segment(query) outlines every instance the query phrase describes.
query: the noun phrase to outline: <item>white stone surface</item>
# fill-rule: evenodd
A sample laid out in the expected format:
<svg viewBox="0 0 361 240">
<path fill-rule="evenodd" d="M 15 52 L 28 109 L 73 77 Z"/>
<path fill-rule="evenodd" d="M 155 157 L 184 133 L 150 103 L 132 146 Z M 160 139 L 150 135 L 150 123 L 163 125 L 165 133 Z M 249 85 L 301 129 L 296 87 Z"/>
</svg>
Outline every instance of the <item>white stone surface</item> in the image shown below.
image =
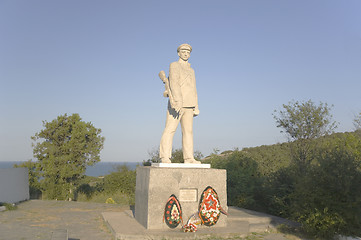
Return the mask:
<svg viewBox="0 0 361 240">
<path fill-rule="evenodd" d="M 14 203 L 30 199 L 29 198 L 29 191 L 28 168 L 9 168 L 7 169 L 0 169 L 0 202 Z"/>
<path fill-rule="evenodd" d="M 198 198 L 197 199 L 198 193 L 198 189 L 194 189 L 191 188 L 187 189 L 179 189 L 179 201 L 184 202 L 197 202 Z"/>
<path fill-rule="evenodd" d="M 196 164 L 178 163 L 152 163 L 151 167 L 158 167 L 175 168 L 209 168 L 212 166 L 209 164 Z"/>
<path fill-rule="evenodd" d="M 223 209 L 228 210 L 227 203 L 226 170 L 209 168 L 205 169 L 185 168 L 166 168 L 138 166 L 136 170 L 135 212 L 135 219 L 143 226 L 147 229 L 170 229 L 163 221 L 165 206 L 171 194 L 173 194 L 180 200 L 183 218 L 183 225 L 191 215 L 197 212 L 201 194 L 207 186 L 213 187 L 216 191 Z M 181 191 L 188 190 L 196 190 L 197 196 L 191 201 L 181 201 L 180 199 Z M 227 224 L 227 216 L 222 214 L 218 222 L 211 228 L 225 227 Z M 179 231 L 182 226 L 178 226 L 174 231 Z"/>
<path fill-rule="evenodd" d="M 181 123 L 182 133 L 182 146 L 184 161 L 185 163 L 198 164 L 201 162 L 194 160 L 193 133 L 193 118 L 199 114 L 197 90 L 196 85 L 195 74 L 188 61 L 192 48 L 189 44 L 182 44 L 177 48 L 179 60 L 170 64 L 169 71 L 169 79 L 162 70 L 159 75 L 162 80 L 165 84 L 165 91 L 163 95 L 169 97 L 168 107 L 167 112 L 166 125 L 161 138 L 159 156 L 163 163 L 171 163 L 170 159 L 172 154 L 172 148 L 173 136 L 180 122 Z"/>
</svg>

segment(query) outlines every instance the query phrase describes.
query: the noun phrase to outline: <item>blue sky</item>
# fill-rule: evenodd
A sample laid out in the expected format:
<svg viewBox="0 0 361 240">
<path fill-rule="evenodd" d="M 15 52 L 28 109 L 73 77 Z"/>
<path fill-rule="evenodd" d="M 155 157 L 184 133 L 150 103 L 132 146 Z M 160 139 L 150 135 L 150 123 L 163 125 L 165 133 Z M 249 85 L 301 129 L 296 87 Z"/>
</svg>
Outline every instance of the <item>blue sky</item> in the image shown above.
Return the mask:
<svg viewBox="0 0 361 240">
<path fill-rule="evenodd" d="M 361 0 L 305 0 L 301 1 L 289 0 L 187 1 L 91 1 L 1 0 L 0 8 L 0 161 L 21 161 L 33 158 L 30 137 L 42 129 L 42 120 L 50 121 L 63 114 L 79 113 L 83 120 L 101 129 L 106 140 L 101 156 L 103 161 L 141 161 L 148 158 L 148 152 L 157 149 L 164 126 L 167 100 L 162 96 L 164 87 L 158 76 L 160 70 L 168 71 L 169 64 L 178 59 L 176 48 L 183 43 L 189 43 L 194 48 L 189 60 L 196 73 L 200 112 L 194 123 L 195 148 L 207 156 L 216 148 L 222 151 L 231 149 L 273 144 L 286 141 L 272 116 L 273 111 L 292 100 L 322 102 L 332 105 L 333 119 L 340 123 L 337 132 L 352 131 L 354 115 L 361 111 Z M 174 139 L 174 148 L 181 148 L 180 127 Z"/>
</svg>

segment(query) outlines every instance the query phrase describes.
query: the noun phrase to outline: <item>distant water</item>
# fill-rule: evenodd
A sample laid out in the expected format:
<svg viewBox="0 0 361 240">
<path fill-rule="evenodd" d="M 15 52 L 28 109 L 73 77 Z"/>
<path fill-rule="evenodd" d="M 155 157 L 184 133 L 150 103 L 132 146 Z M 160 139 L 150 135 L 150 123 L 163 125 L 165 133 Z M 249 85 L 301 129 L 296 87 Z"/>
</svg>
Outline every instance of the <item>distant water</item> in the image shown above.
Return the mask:
<svg viewBox="0 0 361 240">
<path fill-rule="evenodd" d="M 129 169 L 134 170 L 138 164 L 141 165 L 143 164 L 140 162 L 98 162 L 93 166 L 89 166 L 87 167 L 85 175 L 90 176 L 98 177 L 99 176 L 103 176 L 108 174 L 112 171 L 116 170 L 116 167 L 119 166 L 126 165 Z M 19 161 L 10 161 L 12 162 L 6 161 L 4 162 L 0 161 L 0 168 L 12 168 L 14 164 L 20 164 L 23 162 Z"/>
<path fill-rule="evenodd" d="M 0 161 L 0 168 L 13 168 L 14 163 L 15 164 L 20 164 L 24 162 L 20 161 Z"/>
</svg>

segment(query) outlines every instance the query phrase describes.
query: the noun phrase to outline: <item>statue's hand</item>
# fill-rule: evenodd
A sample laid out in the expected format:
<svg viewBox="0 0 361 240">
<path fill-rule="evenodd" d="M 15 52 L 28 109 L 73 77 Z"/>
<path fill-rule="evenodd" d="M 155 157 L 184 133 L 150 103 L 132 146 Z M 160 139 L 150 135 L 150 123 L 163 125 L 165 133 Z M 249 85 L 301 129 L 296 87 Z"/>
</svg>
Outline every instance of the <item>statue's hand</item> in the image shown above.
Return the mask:
<svg viewBox="0 0 361 240">
<path fill-rule="evenodd" d="M 164 71 L 161 71 L 159 74 L 160 79 L 163 81 L 164 84 L 166 81 L 166 75 Z"/>
<path fill-rule="evenodd" d="M 175 106 L 174 108 L 177 113 L 181 113 L 180 112 L 182 108 L 181 106 Z"/>
<path fill-rule="evenodd" d="M 172 107 L 175 111 L 176 112 L 180 114 L 182 109 L 182 104 L 178 103 L 177 104 L 176 102 L 172 104 L 171 103 Z"/>
<path fill-rule="evenodd" d="M 198 108 L 194 108 L 193 113 L 194 116 L 198 116 L 200 112 Z"/>
<path fill-rule="evenodd" d="M 163 96 L 167 98 L 168 96 L 169 98 L 168 92 L 166 89 L 163 93 Z"/>
</svg>

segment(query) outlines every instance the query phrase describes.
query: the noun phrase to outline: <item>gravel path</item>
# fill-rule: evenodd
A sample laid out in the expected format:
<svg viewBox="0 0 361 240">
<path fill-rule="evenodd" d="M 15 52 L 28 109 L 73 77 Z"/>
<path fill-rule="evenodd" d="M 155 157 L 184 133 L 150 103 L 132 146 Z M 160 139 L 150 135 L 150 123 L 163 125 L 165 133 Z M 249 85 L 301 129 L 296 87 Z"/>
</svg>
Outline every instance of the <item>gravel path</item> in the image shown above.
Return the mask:
<svg viewBox="0 0 361 240">
<path fill-rule="evenodd" d="M 123 211 L 129 209 L 129 206 L 122 206 L 110 204 L 77 202 L 55 201 L 32 200 L 19 204 L 17 210 L 11 211 L 0 212 L 0 240 L 16 240 L 51 239 L 52 233 L 58 229 L 68 229 L 69 240 L 113 240 L 112 236 L 106 225 L 105 225 L 101 216 L 101 212 L 108 211 Z"/>
</svg>

